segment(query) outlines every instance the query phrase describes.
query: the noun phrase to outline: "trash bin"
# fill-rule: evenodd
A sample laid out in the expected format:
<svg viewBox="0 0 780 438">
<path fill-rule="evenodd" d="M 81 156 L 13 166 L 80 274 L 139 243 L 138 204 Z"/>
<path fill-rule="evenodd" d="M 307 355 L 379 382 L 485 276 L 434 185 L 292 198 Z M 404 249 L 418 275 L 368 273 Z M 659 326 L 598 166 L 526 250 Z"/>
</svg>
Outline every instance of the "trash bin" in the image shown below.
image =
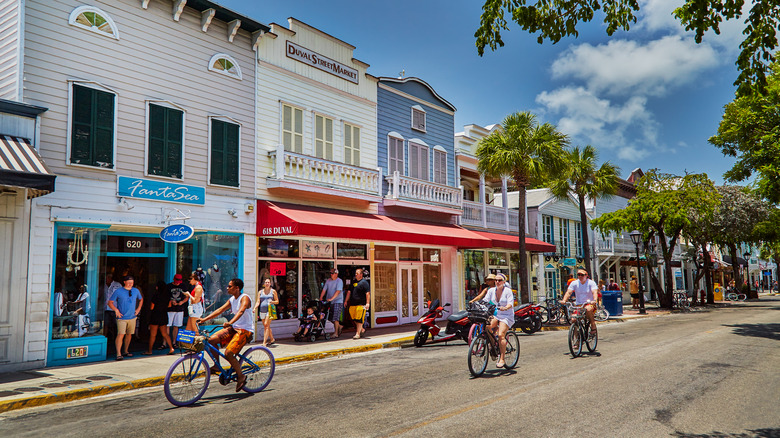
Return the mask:
<svg viewBox="0 0 780 438">
<path fill-rule="evenodd" d="M 622 291 L 603 291 L 602 294 L 602 300 L 603 304 L 611 316 L 620 316 L 623 314 L 622 297 Z"/>
</svg>

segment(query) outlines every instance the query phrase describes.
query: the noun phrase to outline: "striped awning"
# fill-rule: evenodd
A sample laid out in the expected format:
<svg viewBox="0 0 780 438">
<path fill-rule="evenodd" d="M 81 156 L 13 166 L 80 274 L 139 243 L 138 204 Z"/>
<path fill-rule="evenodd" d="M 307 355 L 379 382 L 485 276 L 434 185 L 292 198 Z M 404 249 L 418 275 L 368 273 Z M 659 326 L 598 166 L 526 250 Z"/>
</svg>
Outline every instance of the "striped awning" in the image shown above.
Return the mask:
<svg viewBox="0 0 780 438">
<path fill-rule="evenodd" d="M 44 195 L 55 190 L 55 175 L 48 169 L 40 156 L 26 138 L 0 135 L 0 186 L 8 186 L 28 188 L 28 198 Z"/>
</svg>

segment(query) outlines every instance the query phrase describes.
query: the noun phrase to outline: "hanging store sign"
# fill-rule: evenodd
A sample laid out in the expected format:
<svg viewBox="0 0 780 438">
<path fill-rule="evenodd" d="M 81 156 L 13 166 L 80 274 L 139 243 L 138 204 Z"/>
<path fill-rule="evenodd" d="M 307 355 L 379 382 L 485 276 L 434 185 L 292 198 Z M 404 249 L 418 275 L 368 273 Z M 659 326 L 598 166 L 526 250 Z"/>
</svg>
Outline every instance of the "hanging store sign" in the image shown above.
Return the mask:
<svg viewBox="0 0 780 438">
<path fill-rule="evenodd" d="M 315 52 L 288 41 L 287 40 L 286 53 L 287 57 L 309 65 L 313 67 L 354 83 L 358 84 L 358 70 L 347 66 Z"/>
<path fill-rule="evenodd" d="M 175 224 L 165 227 L 160 233 L 160 238 L 164 241 L 170 243 L 178 243 L 183 242 L 187 240 L 193 236 L 194 232 L 193 228 L 188 225 L 184 224 Z"/>
<path fill-rule="evenodd" d="M 160 181 L 137 178 L 118 176 L 117 181 L 117 196 L 121 197 L 145 199 L 158 201 L 173 202 L 186 204 L 205 205 L 205 188 L 203 187 L 186 185 Z"/>
</svg>

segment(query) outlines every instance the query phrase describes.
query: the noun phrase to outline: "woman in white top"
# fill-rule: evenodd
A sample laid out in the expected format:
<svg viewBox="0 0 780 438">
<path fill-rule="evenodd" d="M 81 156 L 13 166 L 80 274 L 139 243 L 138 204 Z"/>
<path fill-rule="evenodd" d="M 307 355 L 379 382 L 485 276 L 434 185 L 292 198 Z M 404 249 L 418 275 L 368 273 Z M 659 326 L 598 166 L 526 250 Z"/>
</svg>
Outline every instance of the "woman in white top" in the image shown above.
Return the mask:
<svg viewBox="0 0 780 438">
<path fill-rule="evenodd" d="M 190 279 L 190 283 L 193 287 L 192 292 L 187 292 L 183 293 L 189 298 L 188 314 L 189 313 L 186 329 L 198 332 L 197 324 L 196 320 L 204 315 L 203 296 L 204 290 L 196 272 L 192 272 Z"/>
<path fill-rule="evenodd" d="M 496 274 L 496 286 L 488 290 L 484 299 L 485 301 L 496 305 L 496 314 L 489 321 L 489 329 L 493 330 L 498 326 L 498 333 L 500 352 L 500 357 L 496 364 L 499 368 L 503 367 L 505 363 L 506 339 L 506 333 L 514 324 L 514 295 L 511 289 L 506 286 L 506 276 L 501 273 Z"/>
</svg>

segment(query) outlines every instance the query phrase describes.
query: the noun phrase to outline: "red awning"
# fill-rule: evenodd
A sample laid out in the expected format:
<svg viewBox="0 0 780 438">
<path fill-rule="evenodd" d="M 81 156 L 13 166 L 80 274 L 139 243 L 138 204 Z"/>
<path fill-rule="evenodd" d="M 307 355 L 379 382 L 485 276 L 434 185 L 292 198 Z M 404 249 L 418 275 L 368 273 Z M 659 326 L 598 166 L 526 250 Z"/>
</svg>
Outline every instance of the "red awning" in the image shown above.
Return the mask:
<svg viewBox="0 0 780 438">
<path fill-rule="evenodd" d="M 518 236 L 509 235 L 478 231 L 475 232 L 486 238 L 491 239 L 493 247 L 518 250 L 519 246 Z M 531 252 L 556 252 L 556 246 L 533 238 L 525 237 L 526 251 Z"/>
<path fill-rule="evenodd" d="M 261 237 L 276 236 L 309 236 L 399 242 L 467 248 L 483 248 L 491 246 L 491 241 L 476 233 L 454 225 L 426 223 L 378 215 L 357 213 L 304 206 L 258 201 L 258 216 L 257 235 Z"/>
</svg>

